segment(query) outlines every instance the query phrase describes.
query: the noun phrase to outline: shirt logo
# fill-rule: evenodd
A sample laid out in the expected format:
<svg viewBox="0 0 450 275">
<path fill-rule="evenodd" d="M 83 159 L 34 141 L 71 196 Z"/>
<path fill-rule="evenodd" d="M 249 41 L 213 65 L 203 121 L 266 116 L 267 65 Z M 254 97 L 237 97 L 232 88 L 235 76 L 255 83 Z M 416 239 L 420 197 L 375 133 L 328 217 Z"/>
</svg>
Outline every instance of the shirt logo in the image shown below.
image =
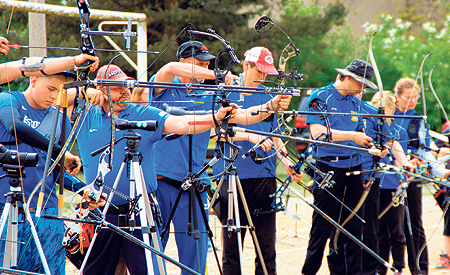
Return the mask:
<svg viewBox="0 0 450 275">
<path fill-rule="evenodd" d="M 34 121 L 31 119 L 26 115 L 25 114 L 23 122 L 34 129 L 35 129 L 40 125 L 40 121 Z"/>
<path fill-rule="evenodd" d="M 97 131 L 97 129 L 89 129 L 89 133 L 91 133 Z"/>
<path fill-rule="evenodd" d="M 416 131 L 416 125 L 412 124 L 410 124 L 408 128 L 408 131 L 411 133 L 415 133 Z"/>
<path fill-rule="evenodd" d="M 27 111 L 25 110 L 28 110 L 23 106 L 21 106 L 23 110 Z"/>
<path fill-rule="evenodd" d="M 352 116 L 351 119 L 352 121 L 357 122 L 358 121 L 358 117 L 356 116 Z M 350 112 L 353 114 L 357 114 L 357 112 L 353 111 Z"/>
</svg>

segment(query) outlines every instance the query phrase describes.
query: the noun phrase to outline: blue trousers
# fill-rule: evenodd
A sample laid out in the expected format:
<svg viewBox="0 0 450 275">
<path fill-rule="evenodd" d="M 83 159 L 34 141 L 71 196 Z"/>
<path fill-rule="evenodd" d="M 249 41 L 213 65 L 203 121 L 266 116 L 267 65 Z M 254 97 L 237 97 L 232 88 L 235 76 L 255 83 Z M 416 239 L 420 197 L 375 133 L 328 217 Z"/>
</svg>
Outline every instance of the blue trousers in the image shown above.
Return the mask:
<svg viewBox="0 0 450 275">
<path fill-rule="evenodd" d="M 35 213 L 31 213 L 32 218 L 43 250 L 50 269 L 51 274 L 65 274 L 65 251 L 62 247 L 62 241 L 64 234 L 64 225 L 63 221 L 43 218 L 36 218 Z M 19 222 L 18 229 L 18 253 L 17 257 L 18 263 L 18 270 L 41 273 L 45 273 L 42 264 L 36 245 L 31 232 L 31 228 L 25 218 L 24 214 L 19 214 L 18 218 Z M 0 241 L 0 264 L 2 267 L 5 251 L 5 241 Z M 59 209 L 53 208 L 43 209 L 42 214 L 57 215 Z M 6 223 L 1 239 L 6 240 L 7 227 Z M 0 205 L 0 209 L 3 209 L 4 205 Z"/>
<path fill-rule="evenodd" d="M 198 247 L 193 235 L 189 236 L 187 233 L 187 227 L 189 219 L 189 196 L 187 192 L 183 192 L 173 217 L 172 221 L 175 232 L 175 238 L 178 250 L 178 257 L 180 262 L 201 274 L 205 274 L 207 258 L 207 244 L 208 240 L 205 225 L 201 214 L 199 205 L 195 197 L 195 203 L 198 228 L 200 232 L 200 237 L 198 240 Z M 163 220 L 163 225 L 160 229 L 160 233 L 163 230 L 168 220 L 178 194 L 179 190 L 162 180 L 158 180 L 158 187 L 155 193 L 158 203 L 159 203 Z M 207 201 L 206 192 L 200 193 L 204 209 L 207 208 Z M 165 247 L 169 239 L 169 235 L 168 233 L 162 241 L 163 249 Z M 182 270 L 181 274 L 189 274 L 187 271 Z"/>
</svg>

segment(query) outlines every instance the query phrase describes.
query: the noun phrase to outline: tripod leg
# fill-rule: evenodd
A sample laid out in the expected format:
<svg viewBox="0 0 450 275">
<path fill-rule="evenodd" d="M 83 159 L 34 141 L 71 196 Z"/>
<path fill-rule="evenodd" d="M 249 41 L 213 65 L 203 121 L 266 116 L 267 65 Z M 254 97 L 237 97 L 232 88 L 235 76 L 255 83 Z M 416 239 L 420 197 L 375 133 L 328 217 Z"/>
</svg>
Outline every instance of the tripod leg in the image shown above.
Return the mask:
<svg viewBox="0 0 450 275">
<path fill-rule="evenodd" d="M 200 193 L 196 188 L 195 192 L 200 209 L 205 227 L 206 227 L 207 234 L 211 243 L 212 248 L 214 253 L 217 265 L 219 269 L 220 274 L 223 274 L 222 268 L 221 268 L 217 252 L 217 250 L 214 244 L 213 238 L 213 234 L 210 226 L 209 225 L 208 218 L 206 214 L 205 209 L 203 205 L 203 201 L 201 197 Z"/>
<path fill-rule="evenodd" d="M 227 222 L 228 230 L 231 231 L 232 229 L 232 225 L 233 219 L 232 221 L 233 214 L 232 209 L 233 211 L 233 204 L 234 206 L 235 221 L 237 238 L 240 264 L 240 270 L 242 275 L 244 274 L 243 257 L 243 250 L 241 226 L 240 221 L 240 217 L 238 203 L 238 199 L 236 189 L 236 174 L 229 174 L 229 189 L 228 218 Z M 231 212 L 229 211 L 231 207 Z"/>
<path fill-rule="evenodd" d="M 191 209 L 188 214 L 189 216 L 191 212 L 193 214 L 190 216 L 190 220 L 192 216 L 193 223 L 193 234 L 195 242 L 196 247 L 197 265 L 200 269 L 200 255 L 199 246 L 200 232 L 198 228 L 197 214 L 197 210 L 195 204 L 195 199 L 194 195 L 196 190 L 194 186 L 189 187 L 189 208 Z M 202 209 L 202 206 L 200 206 L 200 209 Z M 189 235 L 189 230 L 188 233 Z"/>
<path fill-rule="evenodd" d="M 243 203 L 243 205 L 247 218 L 249 226 L 249 230 L 252 235 L 252 237 L 257 254 L 260 259 L 261 264 L 263 271 L 264 275 L 268 275 L 267 269 L 265 263 L 257 238 L 254 225 L 251 218 L 250 213 L 240 181 L 237 175 L 235 176 L 236 180 L 236 185 L 239 191 L 239 194 Z"/>
<path fill-rule="evenodd" d="M 3 263 L 3 267 L 8 268 L 10 268 L 12 264 L 11 263 L 11 241 L 13 241 L 11 229 L 11 219 L 8 220 L 8 215 L 11 215 L 11 213 L 15 207 L 11 207 L 11 203 L 6 203 L 1 216 L 0 236 L 2 236 L 4 227 L 5 227 L 6 223 L 7 222 L 8 222 L 7 233 Z"/>
<path fill-rule="evenodd" d="M 155 225 L 152 211 L 150 207 L 150 203 L 147 190 L 144 179 L 142 169 L 138 160 L 136 162 L 133 158 L 131 173 L 136 176 L 135 177 L 136 188 L 137 194 L 142 194 L 142 197 L 138 200 L 139 208 L 145 212 L 140 214 L 141 228 L 144 241 L 145 242 L 150 245 L 149 235 L 151 236 L 154 245 L 157 250 L 161 252 L 161 246 L 160 237 L 157 233 L 156 225 Z M 152 253 L 145 249 L 148 269 L 150 275 L 153 271 L 153 266 Z M 160 274 L 166 274 L 164 261 L 161 257 L 157 257 L 158 267 Z"/>
<path fill-rule="evenodd" d="M 220 188 L 222 187 L 224 181 L 225 175 L 222 175 L 222 176 L 219 182 L 213 195 L 208 208 L 208 213 L 214 205 L 216 200 L 217 200 L 219 192 L 220 192 Z"/>
<path fill-rule="evenodd" d="M 13 203 L 10 208 L 9 212 L 10 218 L 9 217 L 7 236 L 7 242 L 5 248 L 4 267 L 8 267 L 17 268 L 18 264 L 17 262 L 18 244 L 17 245 L 18 237 L 18 211 L 17 204 Z"/>
</svg>

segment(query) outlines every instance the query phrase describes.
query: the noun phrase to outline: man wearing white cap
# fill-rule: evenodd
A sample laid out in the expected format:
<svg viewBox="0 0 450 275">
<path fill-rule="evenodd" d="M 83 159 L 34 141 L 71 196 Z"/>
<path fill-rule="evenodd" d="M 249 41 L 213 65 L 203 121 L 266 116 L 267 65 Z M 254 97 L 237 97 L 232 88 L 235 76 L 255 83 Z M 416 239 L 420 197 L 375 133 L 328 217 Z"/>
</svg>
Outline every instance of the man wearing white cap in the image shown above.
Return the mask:
<svg viewBox="0 0 450 275">
<path fill-rule="evenodd" d="M 242 156 L 264 137 L 252 134 L 236 133 L 236 139 L 243 140 L 233 142 L 242 147 L 234 165 L 237 169 L 238 175 L 241 182 L 259 243 L 267 270 L 269 274 L 276 274 L 276 252 L 275 247 L 276 215 L 271 206 L 276 189 L 275 168 L 276 164 L 275 151 L 272 147 L 275 143 L 275 149 L 281 149 L 276 155 L 293 181 L 299 181 L 302 176 L 290 168 L 291 162 L 280 153 L 285 150 L 280 138 L 268 139 L 255 152 L 251 157 L 243 159 Z M 248 87 L 262 87 L 261 81 L 264 81 L 268 73 L 277 74 L 272 53 L 266 47 L 255 47 L 246 52 L 244 61 L 243 86 Z M 227 226 L 228 180 L 225 180 L 220 191 L 221 221 L 224 226 L 222 231 L 223 247 L 223 274 L 241 274 L 240 268 L 237 238 L 235 232 L 229 232 Z M 264 103 L 272 99 L 273 95 L 258 93 L 249 94 L 231 93 L 226 96 L 234 103 L 246 108 Z M 241 127 L 266 132 L 272 132 L 277 126 L 276 118 L 274 113 L 262 122 L 250 125 L 237 125 Z M 220 173 L 229 164 L 221 159 L 213 168 L 215 175 Z M 249 225 L 243 207 L 239 205 L 241 221 L 241 225 Z M 255 262 L 255 274 L 263 274 L 260 258 L 256 257 Z M 224 152 L 229 152 L 229 148 L 225 145 Z M 242 229 L 242 239 L 247 231 Z"/>
</svg>

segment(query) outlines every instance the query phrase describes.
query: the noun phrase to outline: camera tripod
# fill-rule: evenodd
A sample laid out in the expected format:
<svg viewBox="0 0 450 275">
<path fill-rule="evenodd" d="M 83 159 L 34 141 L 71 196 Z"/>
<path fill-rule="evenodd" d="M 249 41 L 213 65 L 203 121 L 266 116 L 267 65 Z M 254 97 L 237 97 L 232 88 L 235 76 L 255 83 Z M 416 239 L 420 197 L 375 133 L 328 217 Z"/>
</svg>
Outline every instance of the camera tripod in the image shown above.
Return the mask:
<svg viewBox="0 0 450 275">
<path fill-rule="evenodd" d="M 210 203 L 210 207 L 214 206 L 215 202 L 217 198 L 226 176 L 228 175 L 228 217 L 226 226 L 229 232 L 235 231 L 237 238 L 240 263 L 240 270 L 242 275 L 244 274 L 243 257 L 243 251 L 242 228 L 248 228 L 252 237 L 252 238 L 257 255 L 259 257 L 262 269 L 264 274 L 267 275 L 268 273 L 258 240 L 256 234 L 255 227 L 253 223 L 243 189 L 237 173 L 237 168 L 232 164 L 237 156 L 240 149 L 233 153 L 233 149 L 230 145 L 230 154 L 231 164 L 227 167 L 225 172 L 222 176 Z M 240 198 L 243 206 L 248 223 L 248 226 L 241 226 L 240 213 L 239 209 L 238 198 Z"/>
<path fill-rule="evenodd" d="M 140 227 L 143 237 L 143 244 L 138 243 L 133 236 L 125 236 L 123 231 L 117 231 L 119 234 L 145 248 L 145 255 L 147 268 L 147 272 L 152 275 L 154 271 L 152 256 L 152 252 L 157 255 L 157 263 L 159 274 L 166 274 L 164 262 L 162 258 L 164 258 L 193 274 L 197 273 L 173 260 L 160 252 L 160 239 L 155 225 L 153 216 L 140 162 L 142 154 L 137 152 L 136 147 L 138 146 L 141 135 L 130 130 L 123 135 L 126 140 L 128 153 L 127 151 L 120 168 L 113 186 L 111 189 L 115 190 L 118 184 L 124 169 L 129 165 L 130 169 L 129 182 L 130 180 L 130 197 L 138 196 L 138 208 L 142 210 L 139 217 L 141 223 Z M 79 275 L 81 275 L 83 271 L 95 241 L 99 233 L 96 231 L 90 245 L 80 269 Z M 135 228 L 136 224 L 135 219 L 135 213 L 131 210 L 131 214 L 126 227 L 132 232 Z M 114 192 L 111 193 L 103 210 L 103 216 L 105 216 L 111 203 Z M 150 237 L 152 240 L 155 248 L 150 246 Z M 111 226 L 107 227 L 116 231 Z M 103 158 L 104 165 L 107 165 Z M 116 144 L 120 139 L 115 141 Z M 109 224 L 105 222 L 103 224 Z"/>
<path fill-rule="evenodd" d="M 8 220 L 7 235 L 3 262 L 3 266 L 0 271 L 6 273 L 17 274 L 18 261 L 17 257 L 18 251 L 18 219 L 19 209 L 18 202 L 23 202 L 23 194 L 20 187 L 21 183 L 20 175 L 25 178 L 25 172 L 21 166 L 3 164 L 3 169 L 7 173 L 1 177 L 10 176 L 10 192 L 6 194 L 7 199 L 0 220 L 0 237 L 3 233 L 3 230 Z M 41 245 L 34 224 L 27 206 L 24 203 L 24 214 L 28 222 L 31 229 L 32 235 L 44 268 L 45 274 L 51 274 L 50 270 Z M 39 274 L 39 273 L 20 271 L 20 274 Z"/>
<path fill-rule="evenodd" d="M 189 169 L 188 174 L 182 183 L 167 221 L 165 227 L 161 233 L 161 239 L 164 239 L 169 230 L 171 221 L 172 221 L 180 201 L 181 197 L 184 192 L 188 192 L 188 201 L 189 208 L 188 213 L 188 220 L 187 229 L 185 233 L 189 236 L 193 236 L 196 247 L 197 267 L 201 269 L 200 254 L 199 250 L 201 234 L 199 228 L 197 216 L 198 215 L 195 200 L 197 200 L 202 220 L 211 244 L 220 273 L 222 274 L 216 248 L 213 241 L 213 234 L 208 222 L 208 219 L 200 193 L 205 191 L 210 186 L 205 186 L 197 179 L 219 159 L 214 158 L 196 174 L 192 172 L 193 155 L 192 135 L 188 135 L 189 141 Z M 198 272 L 202 272 L 199 269 Z"/>
</svg>

